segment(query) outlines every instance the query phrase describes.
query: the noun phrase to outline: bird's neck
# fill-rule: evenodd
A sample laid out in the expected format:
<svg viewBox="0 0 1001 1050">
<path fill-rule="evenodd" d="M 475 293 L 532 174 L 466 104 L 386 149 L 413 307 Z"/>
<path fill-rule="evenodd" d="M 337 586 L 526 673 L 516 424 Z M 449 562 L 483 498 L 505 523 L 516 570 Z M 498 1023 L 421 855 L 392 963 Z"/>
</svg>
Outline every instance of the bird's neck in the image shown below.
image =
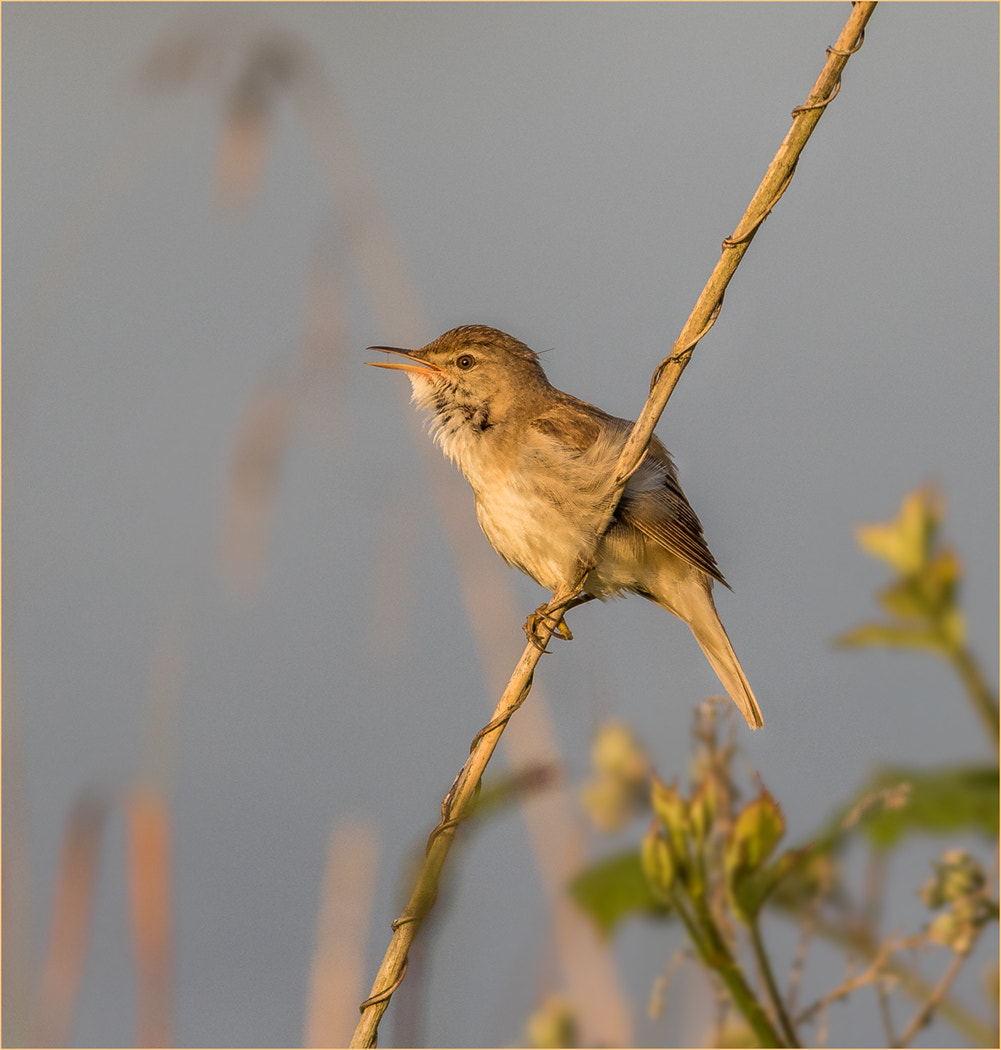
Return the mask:
<svg viewBox="0 0 1001 1050">
<path fill-rule="evenodd" d="M 414 401 L 431 416 L 431 434 L 446 456 L 457 465 L 475 489 L 517 461 L 517 448 L 523 441 L 530 421 L 537 413 L 536 398 L 523 396 L 515 400 L 496 396 L 486 400 L 465 401 L 453 391 L 441 388 L 419 389 L 415 383 Z"/>
</svg>

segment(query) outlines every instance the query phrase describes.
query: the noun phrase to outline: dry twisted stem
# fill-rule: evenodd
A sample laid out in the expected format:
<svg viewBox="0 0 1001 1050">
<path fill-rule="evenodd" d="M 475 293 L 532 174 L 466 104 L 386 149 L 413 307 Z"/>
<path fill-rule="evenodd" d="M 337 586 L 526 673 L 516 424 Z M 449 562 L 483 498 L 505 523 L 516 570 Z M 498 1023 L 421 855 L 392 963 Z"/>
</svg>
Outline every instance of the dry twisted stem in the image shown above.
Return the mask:
<svg viewBox="0 0 1001 1050">
<path fill-rule="evenodd" d="M 376 1046 L 378 1025 L 391 996 L 405 976 L 408 950 L 423 919 L 435 902 L 438 878 L 458 826 L 468 812 L 483 773 L 506 724 L 528 695 L 536 665 L 562 616 L 580 592 L 588 572 L 593 567 L 598 540 L 609 525 L 626 484 L 644 458 L 653 430 L 696 346 L 720 313 L 725 289 L 756 232 L 791 181 L 799 155 L 833 95 L 849 56 L 861 45 L 864 28 L 877 4 L 854 2 L 852 13 L 834 47 L 828 49 L 828 59 L 804 106 L 793 111 L 793 123 L 735 232 L 723 242 L 723 253 L 669 355 L 656 369 L 648 398 L 621 453 L 590 550 L 582 552 L 575 578 L 549 600 L 546 615 L 538 620 L 535 642 L 529 641 L 489 723 L 475 736 L 469 757 L 442 803 L 442 820 L 432 833 L 412 896 L 401 916 L 393 924 L 393 936 L 373 985 L 372 995 L 361 1005 L 362 1016 L 352 1039 L 351 1047 Z"/>
</svg>

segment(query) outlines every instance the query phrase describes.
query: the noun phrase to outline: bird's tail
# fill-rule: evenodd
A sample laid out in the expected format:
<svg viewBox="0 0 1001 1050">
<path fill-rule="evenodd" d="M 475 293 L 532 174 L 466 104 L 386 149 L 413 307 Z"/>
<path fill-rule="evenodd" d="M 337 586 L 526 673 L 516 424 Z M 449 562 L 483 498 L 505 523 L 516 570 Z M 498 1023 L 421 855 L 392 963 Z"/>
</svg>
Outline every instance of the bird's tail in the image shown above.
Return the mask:
<svg viewBox="0 0 1001 1050">
<path fill-rule="evenodd" d="M 730 696 L 752 729 L 760 728 L 763 724 L 762 713 L 721 621 L 710 599 L 711 615 L 702 615 L 689 621 L 689 625 L 702 650 Z"/>
</svg>

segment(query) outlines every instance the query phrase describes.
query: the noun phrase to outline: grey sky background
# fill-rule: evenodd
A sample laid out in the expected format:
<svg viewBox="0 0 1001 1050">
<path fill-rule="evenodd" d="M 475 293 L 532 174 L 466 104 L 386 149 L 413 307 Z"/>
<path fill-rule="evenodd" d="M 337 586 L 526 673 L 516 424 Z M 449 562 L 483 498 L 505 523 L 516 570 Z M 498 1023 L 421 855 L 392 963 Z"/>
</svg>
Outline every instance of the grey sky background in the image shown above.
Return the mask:
<svg viewBox="0 0 1001 1050">
<path fill-rule="evenodd" d="M 369 983 L 386 944 L 405 854 L 426 835 L 471 739 L 494 705 L 469 629 L 453 554 L 429 489 L 405 380 L 364 366 L 369 343 L 421 344 L 457 323 L 492 323 L 540 350 L 553 384 L 631 418 L 790 123 L 849 13 L 849 4 L 163 4 L 8 4 L 3 9 L 4 585 L 5 834 L 12 782 L 27 806 L 34 941 L 44 944 L 63 820 L 84 785 L 123 786 L 143 769 L 152 662 L 173 630 L 183 656 L 169 779 L 175 849 L 176 1037 L 181 1045 L 290 1045 L 301 1040 L 326 838 L 340 820 L 368 821 L 382 843 L 364 980 Z M 718 596 L 720 612 L 764 710 L 765 730 L 740 736 L 745 758 L 784 806 L 792 841 L 807 834 L 878 763 L 941 764 L 990 754 L 949 670 L 928 656 L 834 651 L 832 637 L 875 613 L 874 594 L 887 574 L 855 546 L 854 525 L 891 518 L 908 490 L 933 479 L 947 498 L 946 532 L 961 556 L 970 641 L 994 682 L 997 659 L 998 121 L 997 4 L 881 4 L 782 201 L 760 231 L 658 427 L 733 593 Z M 261 32 L 279 31 L 315 57 L 353 131 L 418 293 L 426 328 L 403 333 L 367 303 L 338 223 L 353 207 L 333 200 L 307 133 L 287 102 L 275 107 L 258 196 L 237 216 L 219 209 L 214 183 L 230 68 L 221 54 L 217 82 L 155 96 L 136 88 L 136 68 L 157 43 L 204 21 L 235 52 Z M 513 812 L 469 841 L 428 961 L 425 1040 L 431 1045 L 512 1045 L 551 972 L 545 906 L 520 817 Z M 626 720 L 650 748 L 662 778 L 685 777 L 692 707 L 719 686 L 687 629 L 638 598 L 575 612 L 575 637 L 540 666 L 569 783 L 586 776 L 591 733 L 603 718 Z M 307 282 L 318 261 L 345 269 L 336 361 L 297 412 L 282 465 L 266 565 L 250 599 L 228 593 L 218 555 L 233 448 L 250 400 L 262 383 L 288 373 L 300 356 Z M 74 1044 L 128 1045 L 134 1017 L 118 819 L 110 824 Z M 676 932 L 633 925 L 616 940 L 621 979 L 634 1005 L 638 1042 L 676 1040 L 677 1022 L 644 1019 L 648 988 L 677 945 Z M 546 596 L 510 571 L 519 613 L 498 635 L 499 663 L 512 667 L 522 646 L 521 619 Z M 834 1017 L 834 1043 L 866 1045 L 878 1022 L 872 1003 Z M 917 889 L 942 842 L 905 850 L 903 884 Z M 472 497 L 456 473 L 450 513 L 473 519 Z M 889 917 L 913 928 L 921 916 L 909 888 Z M 823 959 L 810 979 L 827 988 L 840 972 Z"/>
</svg>

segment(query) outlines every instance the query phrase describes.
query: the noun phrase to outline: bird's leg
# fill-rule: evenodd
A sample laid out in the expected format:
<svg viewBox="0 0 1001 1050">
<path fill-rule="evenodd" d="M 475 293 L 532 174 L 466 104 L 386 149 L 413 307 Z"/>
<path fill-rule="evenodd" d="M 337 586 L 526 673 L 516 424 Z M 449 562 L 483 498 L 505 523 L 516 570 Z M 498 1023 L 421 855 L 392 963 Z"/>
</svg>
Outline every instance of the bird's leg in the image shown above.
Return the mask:
<svg viewBox="0 0 1001 1050">
<path fill-rule="evenodd" d="M 527 618 L 523 628 L 529 641 L 543 652 L 547 652 L 538 636 L 538 625 L 543 622 L 550 626 L 552 631 L 552 636 L 565 640 L 572 640 L 573 636 L 564 618 L 566 612 L 593 599 L 593 595 L 579 594 L 567 604 L 557 620 L 554 614 L 550 612 L 548 602 L 541 605 Z"/>
</svg>

